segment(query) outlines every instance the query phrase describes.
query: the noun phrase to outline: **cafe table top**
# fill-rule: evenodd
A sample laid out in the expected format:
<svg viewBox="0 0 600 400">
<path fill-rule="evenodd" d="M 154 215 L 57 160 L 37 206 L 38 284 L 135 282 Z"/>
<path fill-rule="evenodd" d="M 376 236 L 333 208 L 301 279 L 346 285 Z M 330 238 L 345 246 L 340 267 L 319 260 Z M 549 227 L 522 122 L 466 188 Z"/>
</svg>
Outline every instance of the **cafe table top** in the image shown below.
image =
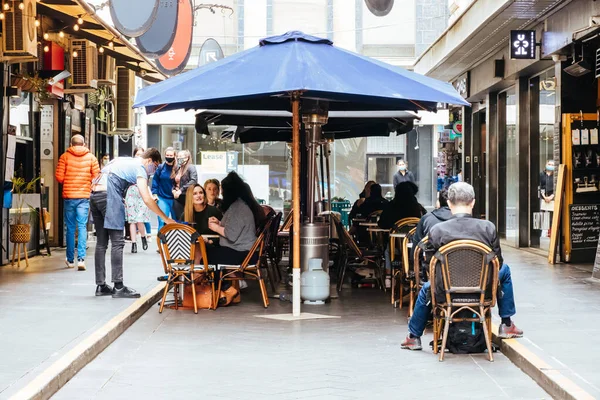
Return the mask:
<svg viewBox="0 0 600 400">
<path fill-rule="evenodd" d="M 360 222 L 359 224 L 360 226 L 371 227 L 376 227 L 378 226 L 377 222 Z"/>
<path fill-rule="evenodd" d="M 406 237 L 406 233 L 392 233 L 391 232 L 390 237 L 397 238 L 402 238 Z"/>
<path fill-rule="evenodd" d="M 376 227 L 368 227 L 367 230 L 368 232 L 381 233 L 389 233 L 390 231 L 391 230 L 387 229 Z"/>
</svg>

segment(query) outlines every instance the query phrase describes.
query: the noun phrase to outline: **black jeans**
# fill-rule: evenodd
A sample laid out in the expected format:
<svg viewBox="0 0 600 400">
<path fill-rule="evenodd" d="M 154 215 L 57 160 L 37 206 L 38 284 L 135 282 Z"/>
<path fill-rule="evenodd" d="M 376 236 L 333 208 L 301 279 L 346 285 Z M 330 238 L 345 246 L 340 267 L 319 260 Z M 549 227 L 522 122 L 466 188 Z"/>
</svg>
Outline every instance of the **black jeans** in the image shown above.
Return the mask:
<svg viewBox="0 0 600 400">
<path fill-rule="evenodd" d="M 219 264 L 230 265 L 238 265 L 242 263 L 250 251 L 238 251 L 229 247 L 221 246 L 211 246 L 207 248 L 208 265 L 215 265 Z M 227 290 L 231 285 L 231 281 L 223 281 L 221 286 L 222 290 Z M 215 281 L 220 281 L 221 271 L 215 269 Z M 253 264 L 257 258 L 256 253 L 250 264 Z"/>
<path fill-rule="evenodd" d="M 90 207 L 97 237 L 97 242 L 95 250 L 95 273 L 97 286 L 106 284 L 106 252 L 110 238 L 111 243 L 111 275 L 113 283 L 123 283 L 123 262 L 124 234 L 123 229 L 117 230 L 104 228 L 104 220 L 106 212 L 107 202 L 107 195 L 105 191 L 103 192 L 93 192 L 90 198 Z"/>
</svg>

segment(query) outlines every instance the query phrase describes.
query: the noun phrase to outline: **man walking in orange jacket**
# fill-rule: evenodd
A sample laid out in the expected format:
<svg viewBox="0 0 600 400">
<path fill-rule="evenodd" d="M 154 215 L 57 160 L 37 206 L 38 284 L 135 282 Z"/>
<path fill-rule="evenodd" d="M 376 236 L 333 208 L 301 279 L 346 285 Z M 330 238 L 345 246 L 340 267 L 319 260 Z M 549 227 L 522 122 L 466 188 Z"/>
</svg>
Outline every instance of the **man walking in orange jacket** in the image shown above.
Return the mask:
<svg viewBox="0 0 600 400">
<path fill-rule="evenodd" d="M 98 176 L 100 171 L 97 159 L 85 146 L 84 137 L 80 135 L 74 135 L 71 140 L 71 146 L 60 156 L 55 176 L 57 181 L 63 185 L 64 213 L 67 246 L 66 263 L 69 268 L 74 268 L 75 229 L 78 229 L 78 243 L 77 250 L 78 270 L 84 271 L 87 242 L 87 225 L 89 209 L 89 201 L 92 181 Z"/>
</svg>

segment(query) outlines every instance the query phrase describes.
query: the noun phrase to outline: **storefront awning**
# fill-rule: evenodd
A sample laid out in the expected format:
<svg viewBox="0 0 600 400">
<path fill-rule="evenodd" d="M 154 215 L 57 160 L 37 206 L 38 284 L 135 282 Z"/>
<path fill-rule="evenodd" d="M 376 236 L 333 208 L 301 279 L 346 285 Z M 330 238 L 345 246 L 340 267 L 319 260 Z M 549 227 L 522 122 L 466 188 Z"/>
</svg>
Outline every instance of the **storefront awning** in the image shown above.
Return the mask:
<svg viewBox="0 0 600 400">
<path fill-rule="evenodd" d="M 570 2 L 562 0 L 478 0 L 472 2 L 457 20 L 448 27 L 444 32 L 415 62 L 414 71 L 447 82 L 452 81 L 459 76 L 498 51 L 504 46 L 508 46 L 509 35 L 511 30 L 526 29 L 534 25 L 546 16 L 559 5 L 563 5 Z"/>
<path fill-rule="evenodd" d="M 66 27 L 63 31 L 71 35 L 84 38 L 104 47 L 105 54 L 109 55 L 117 60 L 117 64 L 127 67 L 135 71 L 143 79 L 153 82 L 164 80 L 166 76 L 156 68 L 153 62 L 142 54 L 136 46 L 132 44 L 113 27 L 97 15 L 94 8 L 83 0 L 42 0 L 37 3 L 37 14 L 48 16 L 64 23 Z M 73 27 L 80 16 L 84 21 L 80 30 L 74 32 Z M 109 41 L 115 44 L 111 50 L 108 46 Z"/>
</svg>

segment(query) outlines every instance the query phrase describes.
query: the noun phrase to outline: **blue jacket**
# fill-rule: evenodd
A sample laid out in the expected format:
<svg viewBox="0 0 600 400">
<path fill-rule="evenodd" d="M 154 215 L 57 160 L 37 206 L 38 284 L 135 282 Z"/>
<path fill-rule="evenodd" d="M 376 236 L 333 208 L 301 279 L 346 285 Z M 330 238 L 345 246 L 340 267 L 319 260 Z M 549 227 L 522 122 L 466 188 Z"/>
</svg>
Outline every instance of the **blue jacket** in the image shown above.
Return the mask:
<svg viewBox="0 0 600 400">
<path fill-rule="evenodd" d="M 152 189 L 151 187 L 152 194 L 158 195 L 158 197 L 168 199 L 174 199 L 172 192 L 173 186 L 173 181 L 171 178 L 171 174 L 173 167 L 164 163 L 159 165 L 155 172 L 152 182 Z"/>
</svg>

